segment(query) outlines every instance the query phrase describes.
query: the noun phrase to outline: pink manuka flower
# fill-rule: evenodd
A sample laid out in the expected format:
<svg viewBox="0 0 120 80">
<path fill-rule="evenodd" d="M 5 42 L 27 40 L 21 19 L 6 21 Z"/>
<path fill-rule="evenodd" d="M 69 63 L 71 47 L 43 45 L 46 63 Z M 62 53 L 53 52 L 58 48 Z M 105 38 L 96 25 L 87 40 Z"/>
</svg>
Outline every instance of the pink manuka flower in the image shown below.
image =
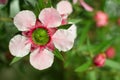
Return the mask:
<svg viewBox="0 0 120 80">
<path fill-rule="evenodd" d="M 105 13 L 101 11 L 98 11 L 95 16 L 95 19 L 97 27 L 99 27 L 106 26 L 108 23 L 108 15 Z"/>
<path fill-rule="evenodd" d="M 93 10 L 93 8 L 87 4 L 84 0 L 79 0 L 79 4 L 80 3 L 83 8 L 87 11 L 88 11 L 92 12 Z M 78 1 L 78 0 L 73 0 L 73 2 L 75 5 Z"/>
<path fill-rule="evenodd" d="M 33 67 L 37 69 L 42 70 L 47 68 L 51 66 L 54 60 L 54 56 L 53 52 L 55 47 L 60 51 L 66 51 L 70 50 L 73 46 L 76 34 L 75 32 L 76 32 L 73 26 L 66 30 L 62 29 L 58 29 L 57 27 L 61 25 L 62 20 L 61 16 L 57 10 L 53 8 L 46 8 L 42 10 L 39 15 L 39 19 L 36 19 L 36 18 L 33 12 L 28 10 L 24 10 L 18 13 L 14 18 L 14 23 L 18 30 L 22 31 L 22 35 L 17 35 L 13 37 L 10 41 L 9 46 L 10 51 L 12 55 L 18 57 L 22 57 L 26 56 L 29 52 L 31 52 L 30 57 L 30 62 Z"/>
</svg>

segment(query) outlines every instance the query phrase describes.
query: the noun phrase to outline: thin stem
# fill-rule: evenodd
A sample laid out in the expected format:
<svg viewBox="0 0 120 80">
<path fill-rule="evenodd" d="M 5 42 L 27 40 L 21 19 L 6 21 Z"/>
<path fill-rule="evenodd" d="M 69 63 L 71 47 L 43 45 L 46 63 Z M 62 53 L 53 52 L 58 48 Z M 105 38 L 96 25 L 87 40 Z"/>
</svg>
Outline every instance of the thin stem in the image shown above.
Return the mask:
<svg viewBox="0 0 120 80">
<path fill-rule="evenodd" d="M 12 22 L 12 18 L 10 18 L 0 17 L 0 21 L 8 22 Z"/>
</svg>

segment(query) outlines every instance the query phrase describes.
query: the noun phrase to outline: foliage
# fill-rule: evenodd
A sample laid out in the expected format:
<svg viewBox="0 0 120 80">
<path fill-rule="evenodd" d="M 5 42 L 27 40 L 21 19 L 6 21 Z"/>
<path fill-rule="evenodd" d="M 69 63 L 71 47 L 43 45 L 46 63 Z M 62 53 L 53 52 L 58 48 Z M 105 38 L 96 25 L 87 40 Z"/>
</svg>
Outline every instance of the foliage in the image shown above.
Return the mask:
<svg viewBox="0 0 120 80">
<path fill-rule="evenodd" d="M 50 6 L 56 7 L 56 4 L 61 0 L 8 0 L 8 2 L 5 6 L 0 4 L 0 80 L 52 80 L 120 80 L 120 51 L 120 46 L 119 48 L 120 40 L 120 25 L 116 22 L 119 18 L 120 14 L 120 8 L 119 10 L 120 4 L 120 0 L 84 0 L 88 3 L 94 8 L 94 12 L 89 12 L 87 11 L 82 7 L 78 4 L 73 4 L 71 0 L 70 1 L 72 5 L 74 10 L 72 14 L 69 17 L 68 21 L 69 21 L 76 24 L 77 26 L 77 36 L 73 49 L 72 49 L 66 53 L 62 52 L 60 52 L 56 49 L 54 52 L 55 56 L 55 61 L 51 68 L 41 71 L 39 71 L 35 69 L 30 65 L 29 60 L 29 55 L 21 59 L 16 57 L 15 58 L 11 55 L 9 51 L 8 46 L 10 40 L 14 35 L 18 33 L 18 31 L 13 23 L 13 17 L 20 11 L 25 9 L 33 11 L 34 11 L 37 17 L 40 11 L 41 10 L 46 7 L 52 7 Z M 113 46 L 116 50 L 116 56 L 112 59 L 107 60 L 105 66 L 101 68 L 98 68 L 93 65 L 92 60 L 95 55 L 105 51 L 109 46 Z M 95 25 L 94 16 L 96 12 L 97 11 L 101 11 L 99 10 L 106 12 L 109 16 L 109 22 L 107 26 L 99 28 Z M 67 28 L 71 25 L 69 24 L 69 25 L 62 26 L 59 28 Z M 11 65 L 10 64 L 10 63 L 15 63 Z"/>
</svg>

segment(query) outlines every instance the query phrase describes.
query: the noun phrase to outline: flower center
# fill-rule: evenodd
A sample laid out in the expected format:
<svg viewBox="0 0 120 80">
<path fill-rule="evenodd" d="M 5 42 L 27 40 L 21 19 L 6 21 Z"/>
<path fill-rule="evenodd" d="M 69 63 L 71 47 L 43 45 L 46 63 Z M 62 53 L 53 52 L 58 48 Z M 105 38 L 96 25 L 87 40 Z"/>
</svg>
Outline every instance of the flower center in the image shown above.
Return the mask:
<svg viewBox="0 0 120 80">
<path fill-rule="evenodd" d="M 32 39 L 34 42 L 34 43 L 42 46 L 45 45 L 49 42 L 49 38 L 50 38 L 46 29 L 42 28 L 38 28 L 34 30 L 32 34 Z"/>
</svg>

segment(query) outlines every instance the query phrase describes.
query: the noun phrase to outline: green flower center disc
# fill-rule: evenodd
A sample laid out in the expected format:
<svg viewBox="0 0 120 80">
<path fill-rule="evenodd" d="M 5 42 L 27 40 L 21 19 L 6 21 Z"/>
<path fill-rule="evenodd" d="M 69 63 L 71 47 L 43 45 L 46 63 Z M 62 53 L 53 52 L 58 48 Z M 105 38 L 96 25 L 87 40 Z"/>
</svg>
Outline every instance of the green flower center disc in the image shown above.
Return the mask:
<svg viewBox="0 0 120 80">
<path fill-rule="evenodd" d="M 35 44 L 42 45 L 42 46 L 47 44 L 49 40 L 49 36 L 47 30 L 43 28 L 38 28 L 34 30 L 32 34 L 32 40 L 33 40 Z"/>
</svg>

